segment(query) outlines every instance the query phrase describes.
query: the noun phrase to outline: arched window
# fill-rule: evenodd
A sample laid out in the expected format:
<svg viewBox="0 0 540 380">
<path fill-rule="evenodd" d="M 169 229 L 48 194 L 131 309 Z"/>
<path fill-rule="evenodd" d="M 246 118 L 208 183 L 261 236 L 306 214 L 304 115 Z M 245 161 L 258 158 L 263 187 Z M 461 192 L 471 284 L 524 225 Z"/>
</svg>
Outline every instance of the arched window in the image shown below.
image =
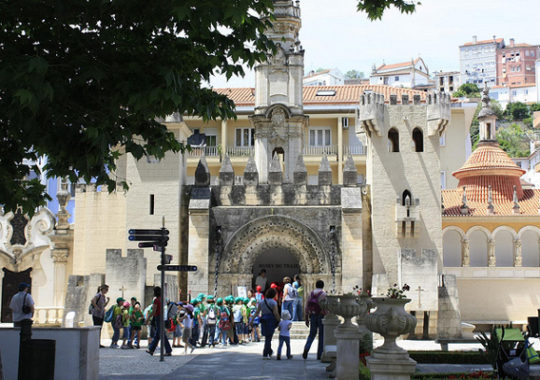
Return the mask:
<svg viewBox="0 0 540 380">
<path fill-rule="evenodd" d="M 420 128 L 415 128 L 413 131 L 412 136 L 415 146 L 415 152 L 423 152 L 423 134 Z"/>
<path fill-rule="evenodd" d="M 388 144 L 389 152 L 399 152 L 399 135 L 398 131 L 394 128 L 391 128 L 388 133 Z"/>
<path fill-rule="evenodd" d="M 412 196 L 409 190 L 405 190 L 402 195 L 402 206 L 406 206 L 407 204 L 407 198 L 408 200 L 409 205 L 412 205 Z"/>
</svg>

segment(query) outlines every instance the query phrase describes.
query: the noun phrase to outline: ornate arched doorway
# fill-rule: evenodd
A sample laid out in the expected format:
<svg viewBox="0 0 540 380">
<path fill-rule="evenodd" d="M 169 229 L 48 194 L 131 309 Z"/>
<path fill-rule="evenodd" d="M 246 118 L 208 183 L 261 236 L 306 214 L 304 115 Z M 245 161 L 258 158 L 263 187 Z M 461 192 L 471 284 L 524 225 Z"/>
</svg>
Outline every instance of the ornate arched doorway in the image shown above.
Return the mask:
<svg viewBox="0 0 540 380">
<path fill-rule="evenodd" d="M 332 277 L 330 258 L 320 237 L 309 227 L 295 219 L 279 215 L 272 215 L 263 217 L 250 221 L 238 229 L 225 244 L 219 269 L 218 294 L 234 293 L 236 286 L 242 286 L 251 287 L 254 273 L 263 258 L 271 259 L 265 263 L 278 265 L 286 263 L 271 262 L 272 256 L 277 260 L 287 257 L 289 264 L 295 265 L 294 270 L 302 274 L 306 288 L 312 288 L 314 281 L 320 278 L 328 282 Z"/>
</svg>

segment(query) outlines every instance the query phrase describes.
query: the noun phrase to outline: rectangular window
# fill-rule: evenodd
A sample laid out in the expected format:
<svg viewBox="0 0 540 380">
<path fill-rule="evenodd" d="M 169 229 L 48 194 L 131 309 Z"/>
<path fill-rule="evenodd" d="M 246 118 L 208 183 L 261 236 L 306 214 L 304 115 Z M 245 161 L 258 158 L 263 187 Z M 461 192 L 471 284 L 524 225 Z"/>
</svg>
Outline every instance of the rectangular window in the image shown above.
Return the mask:
<svg viewBox="0 0 540 380">
<path fill-rule="evenodd" d="M 440 174 L 441 185 L 441 189 L 445 189 L 446 187 L 446 175 L 445 171 L 441 171 Z"/>
<path fill-rule="evenodd" d="M 331 132 L 330 128 L 309 128 L 309 140 L 310 146 L 331 146 Z"/>
<path fill-rule="evenodd" d="M 149 210 L 149 214 L 152 215 L 154 215 L 154 205 L 155 207 L 154 200 L 154 194 L 150 194 Z"/>
<path fill-rule="evenodd" d="M 217 146 L 217 136 L 215 135 L 206 135 L 206 145 L 210 147 L 214 147 Z"/>
<path fill-rule="evenodd" d="M 254 144 L 254 138 L 255 130 L 252 128 L 236 128 L 235 133 L 235 146 L 240 147 L 246 147 L 253 146 Z"/>
<path fill-rule="evenodd" d="M 399 76 L 395 76 L 395 81 L 399 81 Z"/>
</svg>

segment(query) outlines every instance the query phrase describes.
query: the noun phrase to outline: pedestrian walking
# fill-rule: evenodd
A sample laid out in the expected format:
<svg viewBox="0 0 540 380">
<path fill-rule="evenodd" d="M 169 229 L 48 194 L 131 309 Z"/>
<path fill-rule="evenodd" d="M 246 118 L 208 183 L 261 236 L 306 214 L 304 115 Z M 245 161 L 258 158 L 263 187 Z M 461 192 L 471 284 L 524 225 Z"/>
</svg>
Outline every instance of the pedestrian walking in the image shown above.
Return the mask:
<svg viewBox="0 0 540 380">
<path fill-rule="evenodd" d="M 292 359 L 290 344 L 290 330 L 292 326 L 291 317 L 290 313 L 286 310 L 284 310 L 281 316 L 281 320 L 278 327 L 279 331 L 279 342 L 277 354 L 277 360 L 281 360 L 281 355 L 282 347 L 285 342 L 286 345 L 287 355 L 287 359 Z"/>
<path fill-rule="evenodd" d="M 127 344 L 132 348 L 134 347 L 138 349 L 140 348 L 141 329 L 144 321 L 144 318 L 140 303 L 136 301 L 133 307 L 133 310 L 130 316 L 131 334 L 130 343 Z"/>
<path fill-rule="evenodd" d="M 308 353 L 315 338 L 318 332 L 318 339 L 317 360 L 320 360 L 323 350 L 324 333 L 322 319 L 323 321 L 324 313 L 320 303 L 326 296 L 324 289 L 324 283 L 321 279 L 316 282 L 316 289 L 311 292 L 306 304 L 305 315 L 305 323 L 310 329 L 309 335 L 306 342 L 303 353 L 303 358 L 307 360 Z"/>
<path fill-rule="evenodd" d="M 123 314 L 123 303 L 126 301 L 121 297 L 116 298 L 116 305 L 113 306 L 113 315 L 111 323 L 113 330 L 113 334 L 111 342 L 110 348 L 118 348 L 118 341 L 120 338 L 120 330 L 124 327 Z"/>
<path fill-rule="evenodd" d="M 192 331 L 194 320 L 194 308 L 192 304 L 187 304 L 184 308 L 186 312 L 182 320 L 183 327 L 183 337 L 182 337 L 184 344 L 184 354 L 187 354 L 188 347 L 191 349 L 190 353 L 194 352 L 195 347 L 192 343 L 192 339 L 193 331 Z"/>
<path fill-rule="evenodd" d="M 293 287 L 296 289 L 297 295 L 295 303 L 293 306 L 293 316 L 292 321 L 302 321 L 304 312 L 303 300 L 304 296 L 304 288 L 302 284 L 300 276 L 297 273 L 294 277 Z"/>
<path fill-rule="evenodd" d="M 271 359 L 273 352 L 271 345 L 273 334 L 280 320 L 277 303 L 274 299 L 276 295 L 275 289 L 271 288 L 265 293 L 265 298 L 259 305 L 256 313 L 257 315 L 261 314 L 261 320 L 262 334 L 265 338 L 265 342 L 263 352 L 263 359 Z"/>
<path fill-rule="evenodd" d="M 30 285 L 21 281 L 18 287 L 18 292 L 12 298 L 9 306 L 12 311 L 12 319 L 15 327 L 20 327 L 20 342 L 23 343 L 31 340 L 31 334 L 32 336 L 31 327 L 33 322 L 32 320 L 34 312 L 34 301 L 30 293 Z"/>
<path fill-rule="evenodd" d="M 152 309 L 150 316 L 151 320 L 150 321 L 155 327 L 155 334 L 146 352 L 153 355 L 156 348 L 161 338 L 161 332 L 160 327 L 159 318 L 161 318 L 162 308 L 162 304 L 161 287 L 154 287 L 154 297 L 155 297 Z M 172 356 L 172 349 L 169 343 L 167 336 L 165 335 L 163 344 L 166 352 L 164 356 Z"/>
<path fill-rule="evenodd" d="M 208 343 L 211 348 L 215 346 L 216 329 L 218 321 L 218 309 L 214 302 L 214 298 L 211 294 L 207 297 L 206 318 L 207 333 L 208 339 Z"/>
<path fill-rule="evenodd" d="M 183 326 L 182 322 L 181 322 L 185 314 L 185 310 L 183 308 L 184 304 L 181 302 L 177 302 L 178 312 L 173 320 L 174 327 L 173 338 L 173 347 L 178 347 L 182 348 L 184 347 L 181 343 L 183 332 Z"/>
<path fill-rule="evenodd" d="M 129 301 L 124 301 L 122 311 L 123 333 L 122 339 L 123 341 L 121 347 L 123 349 L 133 348 L 129 346 L 129 341 L 131 336 L 130 313 L 129 313 L 131 305 Z"/>
<path fill-rule="evenodd" d="M 290 277 L 284 277 L 283 282 L 284 282 L 283 299 L 282 306 L 281 310 L 283 311 L 287 310 L 292 317 L 294 314 L 294 308 L 296 301 L 297 295 L 297 291 L 292 285 L 292 281 Z"/>
<path fill-rule="evenodd" d="M 109 304 L 110 298 L 106 296 L 109 290 L 109 286 L 103 283 L 98 289 L 98 291 L 91 301 L 90 312 L 91 316 L 92 314 L 93 326 L 100 326 L 99 339 L 99 343 L 100 348 L 105 347 L 101 343 L 101 333 L 104 320 L 106 306 Z"/>
</svg>

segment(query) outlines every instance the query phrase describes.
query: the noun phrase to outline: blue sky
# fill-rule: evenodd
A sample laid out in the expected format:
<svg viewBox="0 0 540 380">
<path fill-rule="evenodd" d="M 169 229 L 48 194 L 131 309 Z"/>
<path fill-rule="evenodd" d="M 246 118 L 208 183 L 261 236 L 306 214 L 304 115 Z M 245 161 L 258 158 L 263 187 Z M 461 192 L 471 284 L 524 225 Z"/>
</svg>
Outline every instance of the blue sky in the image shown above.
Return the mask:
<svg viewBox="0 0 540 380">
<path fill-rule="evenodd" d="M 494 35 L 504 38 L 507 45 L 510 38 L 515 38 L 516 43 L 540 44 L 540 29 L 538 25 L 540 21 L 540 0 L 423 0 L 416 13 L 411 15 L 403 15 L 394 10 L 387 11 L 381 21 L 370 22 L 364 14 L 356 12 L 355 0 L 302 0 L 301 5 L 303 23 L 300 38 L 305 51 L 305 71 L 320 68 L 337 68 L 344 72 L 351 69 L 362 71 L 368 76 L 373 64 L 403 62 L 419 55 L 423 58 L 431 72 L 441 70 L 459 70 L 459 45 L 472 40 L 472 35 L 477 35 L 479 40 L 490 39 Z M 213 87 L 230 87 L 253 86 L 254 81 L 253 72 L 248 72 L 245 78 L 232 78 L 228 84 L 223 77 L 217 77 L 212 81 Z"/>
</svg>

